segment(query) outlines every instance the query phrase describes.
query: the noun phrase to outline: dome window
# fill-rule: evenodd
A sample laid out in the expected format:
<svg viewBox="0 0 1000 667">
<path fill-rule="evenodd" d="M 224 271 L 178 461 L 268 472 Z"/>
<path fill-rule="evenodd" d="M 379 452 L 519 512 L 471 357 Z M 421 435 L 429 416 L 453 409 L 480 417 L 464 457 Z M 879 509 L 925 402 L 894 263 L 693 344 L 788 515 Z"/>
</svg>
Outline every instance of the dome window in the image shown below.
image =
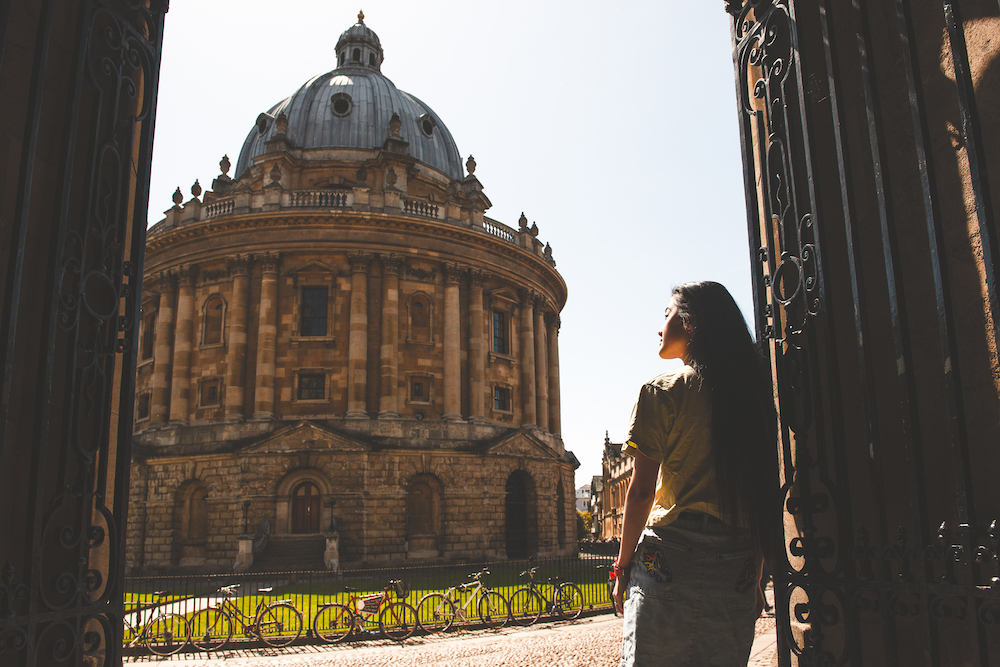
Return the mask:
<svg viewBox="0 0 1000 667">
<path fill-rule="evenodd" d="M 339 65 L 342 66 L 345 64 L 346 58 L 346 51 L 342 51 L 340 54 L 339 61 Z"/>
<path fill-rule="evenodd" d="M 333 95 L 331 99 L 332 106 L 332 110 L 335 116 L 342 117 L 349 115 L 351 113 L 353 106 L 352 98 L 346 93 L 341 92 Z"/>
<path fill-rule="evenodd" d="M 352 60 L 356 62 L 361 62 L 361 53 L 360 49 L 354 48 L 352 54 Z"/>
<path fill-rule="evenodd" d="M 369 53 L 369 66 L 374 67 L 376 66 L 376 61 L 375 54 L 373 53 Z"/>
<path fill-rule="evenodd" d="M 434 130 L 436 127 L 436 120 L 429 113 L 425 113 L 418 117 L 418 124 L 422 133 L 428 137 L 432 137 Z"/>
</svg>

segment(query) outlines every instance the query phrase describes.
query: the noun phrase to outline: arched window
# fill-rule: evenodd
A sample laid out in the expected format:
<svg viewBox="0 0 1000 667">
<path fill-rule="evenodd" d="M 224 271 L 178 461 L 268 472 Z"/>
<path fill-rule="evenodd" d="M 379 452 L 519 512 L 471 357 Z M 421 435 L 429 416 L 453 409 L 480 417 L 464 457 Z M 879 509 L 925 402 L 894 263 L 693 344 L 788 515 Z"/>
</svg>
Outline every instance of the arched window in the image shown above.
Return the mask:
<svg viewBox="0 0 1000 667">
<path fill-rule="evenodd" d="M 344 65 L 344 64 L 346 60 L 346 51 L 342 51 L 340 54 L 339 59 L 339 64 L 340 66 Z"/>
<path fill-rule="evenodd" d="M 369 64 L 372 68 L 376 66 L 376 57 L 374 53 L 369 53 Z"/>
<path fill-rule="evenodd" d="M 415 294 L 410 298 L 409 309 L 410 332 L 409 339 L 412 341 L 431 341 L 431 307 L 429 298 L 424 294 Z"/>
<path fill-rule="evenodd" d="M 537 551 L 537 524 L 535 515 L 534 486 L 532 479 L 524 471 L 514 471 L 508 478 L 505 488 L 505 542 L 507 557 L 511 559 L 527 558 Z"/>
<path fill-rule="evenodd" d="M 222 298 L 217 295 L 213 295 L 206 300 L 203 311 L 202 345 L 209 345 L 221 344 L 223 341 L 223 330 L 225 310 L 225 303 Z"/>
<path fill-rule="evenodd" d="M 442 530 L 441 484 L 433 475 L 420 474 L 414 477 L 407 490 L 407 537 L 408 557 L 413 558 L 432 558 L 439 556 Z"/>
<path fill-rule="evenodd" d="M 208 527 L 207 499 L 208 489 L 199 479 L 185 481 L 178 489 L 175 500 L 174 520 L 176 541 L 174 547 L 175 563 L 182 566 L 204 564 Z"/>
<path fill-rule="evenodd" d="M 309 481 L 305 481 L 298 485 L 292 493 L 292 533 L 319 533 L 320 519 L 320 493 L 316 485 Z"/>
<path fill-rule="evenodd" d="M 352 60 L 356 62 L 360 62 L 361 60 L 361 53 L 360 49 L 355 48 L 352 53 Z"/>
</svg>

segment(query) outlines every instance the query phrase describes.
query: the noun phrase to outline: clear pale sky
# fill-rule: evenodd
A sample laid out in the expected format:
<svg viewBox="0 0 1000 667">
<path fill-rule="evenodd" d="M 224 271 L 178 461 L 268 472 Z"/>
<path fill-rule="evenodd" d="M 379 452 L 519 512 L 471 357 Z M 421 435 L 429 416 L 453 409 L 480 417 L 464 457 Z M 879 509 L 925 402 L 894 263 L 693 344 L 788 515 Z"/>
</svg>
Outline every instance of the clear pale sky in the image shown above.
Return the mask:
<svg viewBox="0 0 1000 667">
<path fill-rule="evenodd" d="M 677 364 L 658 359 L 658 331 L 673 284 L 695 280 L 715 280 L 727 285 L 751 323 L 750 263 L 728 16 L 721 0 L 682 3 L 678 0 L 614 3 L 587 0 L 478 2 L 443 0 L 418 3 L 393 0 L 353 4 L 313 0 L 172 0 L 166 20 L 154 148 L 149 223 L 160 221 L 179 185 L 187 200 L 196 177 L 207 191 L 225 153 L 235 165 L 241 147 L 258 114 L 288 96 L 310 78 L 335 68 L 335 41 L 363 8 L 366 24 L 378 33 L 386 56 L 381 71 L 399 88 L 425 101 L 448 126 L 463 156 L 477 159 L 476 174 L 493 204 L 486 215 L 515 228 L 521 211 L 540 228 L 539 240 L 550 243 L 569 292 L 560 330 L 562 438 L 583 464 L 576 472 L 577 487 L 600 473 L 605 430 L 616 444 L 624 439 L 632 406 L 642 383 Z"/>
</svg>

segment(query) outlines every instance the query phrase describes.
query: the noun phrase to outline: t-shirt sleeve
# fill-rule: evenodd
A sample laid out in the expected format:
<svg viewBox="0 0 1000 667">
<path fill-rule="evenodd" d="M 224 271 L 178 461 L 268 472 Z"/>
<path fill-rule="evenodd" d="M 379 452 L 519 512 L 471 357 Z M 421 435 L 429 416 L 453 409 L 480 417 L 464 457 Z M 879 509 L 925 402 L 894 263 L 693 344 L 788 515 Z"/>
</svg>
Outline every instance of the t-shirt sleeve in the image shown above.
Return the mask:
<svg viewBox="0 0 1000 667">
<path fill-rule="evenodd" d="M 636 450 L 662 464 L 666 454 L 666 438 L 669 425 L 672 421 L 672 403 L 659 388 L 647 383 L 642 388 L 632 412 L 627 441 L 623 448 L 624 454 L 633 455 Z"/>
</svg>

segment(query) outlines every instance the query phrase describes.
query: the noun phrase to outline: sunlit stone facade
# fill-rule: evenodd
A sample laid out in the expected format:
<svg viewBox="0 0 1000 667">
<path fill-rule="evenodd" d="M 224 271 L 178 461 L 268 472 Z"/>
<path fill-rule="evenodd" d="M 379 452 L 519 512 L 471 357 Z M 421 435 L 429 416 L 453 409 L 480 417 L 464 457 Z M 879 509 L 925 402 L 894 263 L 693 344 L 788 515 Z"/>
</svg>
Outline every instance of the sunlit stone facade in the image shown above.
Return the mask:
<svg viewBox="0 0 1000 667">
<path fill-rule="evenodd" d="M 132 570 L 232 569 L 242 532 L 258 535 L 254 567 L 345 567 L 353 564 L 575 553 L 574 471 L 577 461 L 560 440 L 559 315 L 568 294 L 548 247 L 524 217 L 512 228 L 484 216 L 490 206 L 470 156 L 464 170 L 452 135 L 432 110 L 381 75 L 382 50 L 377 36 L 360 20 L 338 40 L 336 70 L 315 78 L 256 120 L 231 176 L 229 159 L 204 196 L 197 183 L 187 203 L 178 191 L 164 219 L 149 229 L 143 287 L 127 561 Z M 298 557 L 281 561 L 290 543 Z"/>
</svg>

